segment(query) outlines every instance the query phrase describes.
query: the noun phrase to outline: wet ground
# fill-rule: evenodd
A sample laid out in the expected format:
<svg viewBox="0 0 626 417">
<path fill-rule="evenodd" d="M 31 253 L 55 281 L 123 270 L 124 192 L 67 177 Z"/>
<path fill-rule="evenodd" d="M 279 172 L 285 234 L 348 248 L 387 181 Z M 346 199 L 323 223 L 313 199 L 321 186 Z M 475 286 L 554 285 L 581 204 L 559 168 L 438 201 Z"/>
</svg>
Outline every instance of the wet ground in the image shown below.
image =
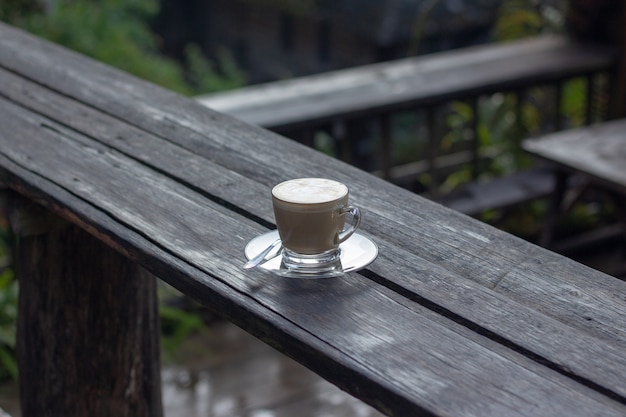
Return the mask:
<svg viewBox="0 0 626 417">
<path fill-rule="evenodd" d="M 163 382 L 163 400 L 165 417 L 378 417 L 383 415 L 345 393 L 307 369 L 229 323 L 220 321 L 211 325 L 207 331 L 193 336 L 186 341 L 178 353 L 176 363 L 164 365 L 162 374 Z M 0 385 L 0 406 L 14 417 L 20 416 L 17 400 L 17 391 L 14 384 Z"/>
<path fill-rule="evenodd" d="M 377 417 L 383 415 L 343 392 L 307 369 L 229 323 L 220 322 L 211 326 L 208 333 L 191 339 L 185 345 L 183 355 L 186 359 L 175 366 L 165 366 L 163 373 L 164 406 L 166 417 L 336 417 Z"/>
</svg>

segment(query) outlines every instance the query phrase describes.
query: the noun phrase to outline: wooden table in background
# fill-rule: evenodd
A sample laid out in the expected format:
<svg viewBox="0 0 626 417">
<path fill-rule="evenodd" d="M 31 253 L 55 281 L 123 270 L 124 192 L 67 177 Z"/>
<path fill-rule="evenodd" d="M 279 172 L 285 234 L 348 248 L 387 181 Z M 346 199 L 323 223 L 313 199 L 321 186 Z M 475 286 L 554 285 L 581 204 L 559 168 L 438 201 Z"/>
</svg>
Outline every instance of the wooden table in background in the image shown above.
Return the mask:
<svg viewBox="0 0 626 417">
<path fill-rule="evenodd" d="M 539 138 L 525 140 L 522 147 L 530 153 L 556 166 L 556 176 L 555 187 L 549 212 L 541 242 L 543 246 L 548 246 L 552 242 L 557 224 L 561 216 L 569 176 L 576 175 L 584 177 L 591 185 L 606 190 L 615 202 L 617 214 L 622 224 L 625 237 L 626 237 L 626 119 L 622 119 L 552 134 Z"/>
</svg>

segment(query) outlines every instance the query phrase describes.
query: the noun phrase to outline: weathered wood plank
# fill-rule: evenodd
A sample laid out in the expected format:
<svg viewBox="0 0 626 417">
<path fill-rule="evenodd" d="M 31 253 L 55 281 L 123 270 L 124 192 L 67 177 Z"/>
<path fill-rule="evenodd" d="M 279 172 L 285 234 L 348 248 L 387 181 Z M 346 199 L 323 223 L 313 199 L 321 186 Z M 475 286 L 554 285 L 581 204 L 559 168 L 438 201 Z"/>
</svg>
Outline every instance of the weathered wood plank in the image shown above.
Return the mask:
<svg viewBox="0 0 626 417">
<path fill-rule="evenodd" d="M 240 270 L 243 232 L 258 232 L 258 226 L 235 215 L 203 197 L 113 151 L 105 151 L 73 141 L 71 132 L 30 133 L 24 126 L 38 127 L 37 116 L 20 117 L 21 110 L 10 111 L 4 103 L 1 114 L 11 116 L 3 121 L 0 137 L 15 146 L 1 152 L 32 173 L 45 173 L 48 178 L 77 197 L 107 212 L 107 223 L 117 223 L 117 228 L 140 231 L 153 244 L 177 258 L 190 263 L 184 268 L 195 270 L 196 282 L 181 282 L 170 277 L 171 267 L 159 273 L 179 287 L 193 285 L 195 295 L 201 299 L 212 299 L 209 280 L 225 284 L 245 299 L 240 306 L 257 313 L 261 320 L 239 316 L 239 320 L 246 320 L 245 327 L 279 348 L 288 352 L 351 392 L 366 395 L 374 405 L 388 413 L 403 415 L 416 411 L 410 398 L 417 395 L 426 414 L 441 410 L 468 415 L 525 415 L 531 397 L 542 415 L 592 413 L 601 407 L 609 414 L 619 415 L 622 411 L 604 397 L 507 349 L 414 303 L 403 300 L 389 290 L 357 275 L 341 280 L 302 282 L 279 280 L 256 273 L 244 276 Z M 512 392 L 526 392 L 524 398 L 517 395 L 503 396 L 501 386 L 509 386 Z M 310 351 L 311 346 L 325 352 L 326 357 Z M 98 175 L 84 175 L 87 166 L 94 173 Z M 226 314 L 238 320 L 231 308 Z M 560 401 L 549 401 L 555 396 L 564 396 Z M 564 384 L 570 388 L 564 391 L 557 388 Z M 395 410 L 387 408 L 390 403 L 397 404 Z M 279 321 L 284 328 L 272 329 Z M 475 409 L 469 411 L 466 404 L 474 404 Z M 336 361 L 345 369 L 330 365 Z M 412 368 L 406 370 L 408 357 Z M 580 395 L 586 400 L 576 404 Z M 283 341 L 277 332 L 285 332 Z M 395 358 L 406 358 L 398 363 Z M 370 314 L 375 307 L 377 315 Z"/>
<path fill-rule="evenodd" d="M 473 182 L 465 185 L 460 189 L 436 200 L 443 205 L 471 216 L 476 216 L 489 209 L 501 209 L 540 198 L 544 198 L 550 195 L 554 188 L 554 174 L 552 170 L 546 167 L 539 168 L 523 171 L 504 177 L 484 182 Z"/>
<path fill-rule="evenodd" d="M 198 131 L 207 130 L 205 141 L 213 141 L 217 138 L 222 138 L 224 148 L 229 141 L 230 150 L 218 154 L 200 146 L 196 153 L 232 169 L 221 172 L 219 167 L 203 175 L 199 167 L 214 167 L 210 164 L 191 158 L 188 152 L 183 155 L 190 169 L 180 172 L 175 163 L 167 162 L 168 148 L 173 151 L 176 147 L 164 142 L 156 144 L 141 140 L 145 134 L 127 137 L 127 140 L 115 140 L 113 119 L 98 121 L 86 116 L 81 124 L 72 122 L 78 128 L 99 126 L 100 137 L 108 141 L 108 145 L 121 147 L 126 152 L 132 152 L 159 167 L 184 178 L 196 187 L 206 190 L 211 194 L 251 213 L 256 213 L 268 222 L 272 222 L 271 207 L 266 197 L 267 189 L 276 179 L 264 177 L 268 172 L 279 179 L 289 178 L 290 173 L 301 172 L 313 175 L 325 175 L 331 170 L 340 179 L 352 185 L 357 203 L 361 195 L 366 197 L 368 209 L 375 211 L 371 221 L 376 223 L 377 234 L 387 239 L 405 235 L 412 230 L 418 235 L 426 236 L 420 247 L 420 255 L 431 261 L 445 264 L 453 271 L 490 287 L 496 285 L 504 274 L 517 268 L 519 264 L 527 260 L 528 250 L 525 244 L 478 222 L 469 222 L 462 216 L 455 215 L 435 205 L 424 202 L 425 206 L 418 210 L 408 203 L 400 212 L 388 202 L 410 201 L 415 198 L 412 194 L 400 191 L 372 177 L 361 176 L 360 172 L 336 161 L 330 160 L 294 144 L 257 129 L 231 121 L 225 125 L 225 130 L 240 128 L 245 136 L 258 142 L 260 148 L 251 156 L 246 153 L 246 142 L 237 149 L 235 140 L 227 140 L 224 133 L 217 129 L 210 129 L 197 122 L 193 129 Z M 284 160 L 282 165 L 275 165 L 275 156 L 282 152 L 303 154 L 304 159 Z M 393 243 L 408 250 L 416 250 L 411 242 L 396 238 Z M 615 285 L 604 276 L 600 282 L 608 288 Z M 222 183 L 221 177 L 231 175 L 231 171 L 237 171 L 233 177 Z M 51 109 L 68 107 L 50 101 Z M 138 124 L 146 122 L 131 117 L 131 122 Z M 228 184 L 237 187 L 237 191 L 226 188 Z M 488 255 L 488 259 L 483 259 L 476 254 Z M 449 239 L 444 246 L 440 243 L 442 239 Z M 84 108 L 77 114 L 88 114 Z M 459 246 L 451 246 L 449 242 L 457 242 Z M 158 97 L 150 101 L 156 103 L 160 101 Z M 524 297 L 518 297 L 517 301 L 524 302 Z M 77 115 L 71 120 L 82 120 Z M 264 186 L 254 185 L 257 180 Z M 182 143 L 186 147 L 192 147 L 187 143 Z M 258 175 L 253 174 L 254 169 L 258 171 Z M 228 154 L 225 159 L 220 154 Z M 157 147 L 163 147 L 160 153 Z"/>
<path fill-rule="evenodd" d="M 523 148 L 535 155 L 553 161 L 557 161 L 561 165 L 575 172 L 585 173 L 599 183 L 622 194 L 626 194 L 626 139 L 623 134 L 626 130 L 626 120 L 621 119 L 585 127 L 559 132 L 538 138 L 524 141 Z"/>
<path fill-rule="evenodd" d="M 572 76 L 609 69 L 618 62 L 617 50 L 596 45 L 577 44 L 560 37 L 548 36 L 495 45 L 481 46 L 388 62 L 244 88 L 235 91 L 212 94 L 197 98 L 202 104 L 252 123 L 278 130 L 302 125 L 319 123 L 338 117 L 361 116 L 440 102 L 450 98 L 514 90 L 529 85 L 552 82 Z"/>
<path fill-rule="evenodd" d="M 364 386 L 373 383 L 370 389 L 378 392 L 377 385 L 387 386 L 387 390 L 367 397 L 380 408 L 397 396 L 399 410 L 409 411 L 410 395 L 427 390 L 422 399 L 425 408 L 462 407 L 462 400 L 478 404 L 475 412 L 485 416 L 485 399 L 496 415 L 524 413 L 524 401 L 535 396 L 543 397 L 542 413 L 546 415 L 563 413 L 563 405 L 548 405 L 558 385 L 565 384 L 580 395 L 587 396 L 585 412 L 590 412 L 607 400 L 559 375 L 543 370 L 541 366 L 496 345 L 491 347 L 497 354 L 480 346 L 493 344 L 486 338 L 479 337 L 467 328 L 457 326 L 417 305 L 406 305 L 397 312 L 397 304 L 403 298 L 358 276 L 352 279 L 301 285 L 256 275 L 253 282 L 243 279 L 240 269 L 240 252 L 245 241 L 242 229 L 258 233 L 258 226 L 242 218 L 233 221 L 231 213 L 200 195 L 180 187 L 179 183 L 157 173 L 114 151 L 87 145 L 85 140 L 74 141 L 75 133 L 58 128 L 41 131 L 41 119 L 5 102 L 1 112 L 6 115 L 0 135 L 13 146 L 1 152 L 33 173 L 43 173 L 65 189 L 107 212 L 108 221 L 121 222 L 121 227 L 139 231 L 156 245 L 177 258 L 191 262 L 190 268 L 203 271 L 204 279 L 195 283 L 173 281 L 179 288 L 192 285 L 198 298 L 213 298 L 207 293 L 207 272 L 254 303 L 245 303 L 247 309 L 261 309 L 264 320 L 245 326 L 265 339 L 294 355 L 298 349 L 288 337 L 282 344 L 275 330 L 268 330 L 266 326 L 275 326 L 275 314 L 297 325 L 280 331 L 304 336 L 300 350 L 308 350 L 307 345 L 315 344 L 346 367 L 339 375 L 329 360 L 310 353 L 298 358 L 352 392 L 367 390 Z M 392 358 L 419 357 L 406 380 L 407 386 L 398 386 L 392 375 L 405 371 L 406 363 L 394 363 Z M 514 390 L 523 389 L 530 397 L 503 399 L 498 391 L 500 384 L 518 386 Z M 385 374 L 367 365 L 382 355 L 392 361 L 381 368 Z M 476 369 L 490 369 L 488 387 L 476 380 Z M 446 390 L 445 406 L 432 397 L 444 385 Z M 439 364 L 444 357 L 451 369 L 445 372 Z M 337 306 L 329 311 L 319 310 L 322 303 Z M 341 302 L 349 296 L 352 303 L 345 311 Z M 380 316 L 368 314 L 373 307 L 380 311 Z M 347 321 L 337 319 L 337 311 L 341 311 Z M 572 404 L 573 396 L 562 400 L 563 404 Z M 330 352 L 322 346 L 335 346 Z M 496 374 L 506 379 L 497 382 Z M 205 219 L 196 214 L 207 212 Z M 220 246 L 206 244 L 220 241 Z M 583 405 L 568 410 L 573 413 Z M 469 356 L 473 361 L 462 364 Z M 535 367 L 534 373 L 526 370 Z"/>
<path fill-rule="evenodd" d="M 89 131 L 89 135 L 177 177 L 214 198 L 225 200 L 249 214 L 253 213 L 269 224 L 272 220 L 267 188 L 276 180 L 270 177 L 286 178 L 291 171 L 324 176 L 330 169 L 337 172 L 337 176 L 353 186 L 356 201 L 367 206 L 370 230 L 380 242 L 389 242 L 387 250 L 402 249 L 401 259 L 405 259 L 405 252 L 419 255 L 415 262 L 443 266 L 452 281 L 459 280 L 458 293 L 466 292 L 488 303 L 493 290 L 481 295 L 483 285 L 503 294 L 502 303 L 508 297 L 516 302 L 506 311 L 522 324 L 535 307 L 534 294 L 523 282 L 517 287 L 498 286 L 502 279 L 533 257 L 561 262 L 563 258 L 556 257 L 477 222 L 470 222 L 465 218 L 370 177 L 364 178 L 345 165 L 325 159 L 314 153 L 271 135 L 277 144 L 269 143 L 265 132 L 230 121 L 226 129 L 239 128 L 262 145 L 251 160 L 231 140 L 228 160 L 202 150 L 196 154 L 140 131 L 87 107 L 74 104 L 62 97 L 46 97 L 45 92 L 28 87 L 13 90 L 31 92 L 21 97 L 15 92 L 11 97 L 54 117 L 65 119 L 69 113 L 74 114 L 68 123 L 75 129 Z M 505 337 L 516 345 L 531 349 L 537 339 L 546 340 L 539 355 L 564 367 L 569 367 L 558 359 L 564 348 L 574 355 L 584 355 L 587 348 L 555 336 L 558 323 L 545 327 L 542 334 L 535 334 L 532 327 L 525 330 L 477 313 L 475 323 Z M 542 313 L 592 334 L 616 334 L 622 342 L 624 329 L 619 320 L 613 323 L 604 319 L 606 300 L 593 296 L 586 315 L 578 314 L 580 300 L 572 295 L 564 303 L 546 307 Z M 447 292 L 439 292 L 428 276 L 395 274 L 390 280 L 412 293 L 419 292 L 423 296 L 424 280 L 431 286 L 428 295 L 429 300 L 459 314 L 466 309 L 466 303 L 447 297 Z M 574 371 L 589 380 L 602 381 L 606 370 L 617 369 L 611 365 L 582 361 Z M 571 287 L 566 274 L 556 274 L 543 279 L 557 282 L 548 286 L 554 296 L 563 297 Z M 587 270 L 598 286 L 620 293 L 619 284 L 609 277 Z M 273 156 L 280 152 L 300 152 L 305 158 L 285 161 L 283 166 L 276 166 Z M 197 123 L 193 131 L 207 130 L 207 141 L 223 134 L 218 129 L 210 130 Z M 613 299 L 612 309 L 619 316 L 624 310 L 622 299 Z M 232 166 L 232 172 L 199 157 L 205 154 L 218 163 Z M 260 175 L 246 179 L 250 162 Z M 381 266 L 381 276 L 385 270 L 394 271 L 392 260 Z M 599 330 L 589 326 L 589 317 L 601 325 Z M 242 153 L 243 164 L 233 164 L 237 153 Z M 185 160 L 186 170 L 180 171 L 180 160 Z M 133 124 L 145 123 L 131 116 Z M 420 237 L 417 243 L 409 234 Z M 532 322 L 546 320 L 538 316 Z M 570 272 L 574 273 L 578 265 L 573 265 Z M 180 159 L 170 157 L 174 152 Z M 120 133 L 126 140 L 119 140 Z"/>
<path fill-rule="evenodd" d="M 450 411 L 466 415 L 582 415 L 603 412 L 602 403 L 616 416 L 623 412 L 623 385 L 614 383 L 623 364 L 623 315 L 623 284 L 474 221 L 271 134 L 203 109 L 198 105 L 67 52 L 57 54 L 69 62 L 56 61 L 38 49 L 42 47 L 26 35 L 27 48 L 0 43 L 0 55 L 14 57 L 39 84 L 54 86 L 66 97 L 42 98 L 28 86 L 18 100 L 13 89 L 3 88 L 1 93 L 62 121 L 67 127 L 4 102 L 0 132 L 3 182 L 44 203 L 187 292 L 220 309 L 241 326 L 293 356 L 342 387 L 384 409 L 386 404 L 394 404 L 394 412 L 414 411 L 415 398 L 430 413 Z M 298 282 L 278 280 L 255 273 L 243 276 L 240 270 L 242 245 L 272 222 L 267 193 L 271 184 L 294 175 L 326 175 L 330 173 L 351 185 L 355 201 L 366 209 L 366 232 L 376 237 L 384 254 L 370 269 L 372 280 L 385 283 L 383 287 L 357 274 L 332 282 Z M 572 358 L 589 359 L 587 344 L 594 353 L 607 346 L 609 354 L 580 367 Z M 609 392 L 593 385 L 614 362 L 615 372 L 608 372 Z M 559 363 L 558 351 L 580 335 L 584 341 L 575 343 Z M 44 110 L 51 103 L 69 105 L 67 114 L 56 108 Z M 556 373 L 540 364 L 545 358 L 564 374 Z M 402 356 L 415 362 L 415 368 L 393 360 Z M 522 355 L 505 347 L 512 339 L 514 350 L 530 346 Z M 492 399 L 503 386 L 510 388 L 501 399 Z M 404 273 L 394 264 L 407 257 Z M 453 291 L 448 293 L 440 288 L 442 278 Z M 397 375 L 406 376 L 407 385 L 397 383 Z M 389 314 L 375 318 L 370 312 L 378 310 Z M 93 74 L 101 83 L 89 79 L 80 73 Z M 276 165 L 277 155 L 291 155 Z M 463 401 L 477 408 L 465 412 Z M 88 105 L 71 104 L 71 96 Z M 381 355 L 389 362 L 376 367 Z M 550 264 L 544 271 L 533 263 Z M 581 386 L 570 378 L 588 380 Z M 325 351 L 326 357 L 315 355 L 314 350 Z M 54 176 L 53 183 L 38 175 Z M 129 93 L 129 101 L 119 99 Z"/>
</svg>

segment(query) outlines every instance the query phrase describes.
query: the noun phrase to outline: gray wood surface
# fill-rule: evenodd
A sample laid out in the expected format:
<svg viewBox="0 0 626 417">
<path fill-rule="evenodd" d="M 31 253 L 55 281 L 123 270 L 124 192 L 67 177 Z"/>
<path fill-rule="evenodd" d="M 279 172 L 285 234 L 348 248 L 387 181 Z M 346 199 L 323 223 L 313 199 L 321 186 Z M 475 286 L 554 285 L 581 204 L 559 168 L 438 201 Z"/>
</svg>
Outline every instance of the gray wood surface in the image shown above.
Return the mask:
<svg viewBox="0 0 626 417">
<path fill-rule="evenodd" d="M 524 149 L 539 157 L 556 163 L 574 172 L 581 172 L 606 185 L 626 195 L 626 119 L 620 119 L 590 126 L 556 133 L 539 138 L 526 140 L 523 144 Z"/>
<path fill-rule="evenodd" d="M 196 103 L 0 24 L 0 182 L 54 211 L 186 293 L 213 307 L 241 327 L 389 415 L 527 416 L 617 416 L 626 414 L 626 323 L 626 284 L 490 227 L 279 136 L 212 111 Z M 250 239 L 274 226 L 268 189 L 277 182 L 297 176 L 327 176 L 349 184 L 354 203 L 364 209 L 363 233 L 377 241 L 381 256 L 366 270 L 337 280 L 303 281 L 279 279 L 257 271 L 243 272 L 243 248 Z"/>
<path fill-rule="evenodd" d="M 349 117 L 363 116 L 407 108 L 428 105 L 450 99 L 517 89 L 530 85 L 560 80 L 576 75 L 606 70 L 617 63 L 618 55 L 615 49 L 594 45 L 579 45 L 559 36 L 547 36 L 496 45 L 481 46 L 376 64 L 249 87 L 232 91 L 210 94 L 197 98 L 202 104 L 246 121 L 277 130 Z"/>
</svg>

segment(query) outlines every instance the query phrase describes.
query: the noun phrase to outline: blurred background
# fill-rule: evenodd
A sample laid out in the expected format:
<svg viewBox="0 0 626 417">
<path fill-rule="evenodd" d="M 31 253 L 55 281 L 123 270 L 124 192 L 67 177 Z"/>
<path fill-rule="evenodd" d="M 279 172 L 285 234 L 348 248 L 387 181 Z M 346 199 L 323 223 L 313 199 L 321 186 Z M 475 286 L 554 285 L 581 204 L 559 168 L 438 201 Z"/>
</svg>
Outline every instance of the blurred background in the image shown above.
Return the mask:
<svg viewBox="0 0 626 417">
<path fill-rule="evenodd" d="M 208 100 L 263 84 L 281 86 L 286 80 L 306 82 L 307 76 L 465 48 L 507 42 L 540 36 L 553 35 L 612 45 L 620 40 L 620 0 L 120 0 L 0 0 L 0 20 L 190 97 Z M 605 120 L 611 115 L 610 74 L 602 72 L 544 84 L 530 85 L 522 90 L 489 92 L 475 98 L 459 97 L 425 108 L 371 115 L 292 129 L 274 129 L 280 133 L 381 176 L 401 186 L 453 207 L 457 198 L 472 184 L 489 184 L 534 169 L 534 162 L 518 147 L 522 138 Z M 378 414 L 255 340 L 222 322 L 217 313 L 193 303 L 162 283 L 161 306 L 165 408 L 168 416 L 265 416 L 296 415 L 371 416 Z M 564 245 L 552 248 L 598 269 L 623 277 L 614 267 L 624 265 L 624 236 L 613 226 L 619 215 L 610 198 L 593 190 L 575 201 L 557 232 Z M 18 286 L 11 264 L 11 234 L 4 200 L 0 198 L 0 379 L 5 382 L 0 390 L 0 406 L 19 416 L 14 381 L 18 376 L 13 353 Z M 547 196 L 530 193 L 526 198 L 465 213 L 533 242 L 537 242 L 547 210 Z M 601 239 L 580 241 L 573 237 L 606 229 Z M 381 166 L 381 148 L 389 153 Z"/>
</svg>

